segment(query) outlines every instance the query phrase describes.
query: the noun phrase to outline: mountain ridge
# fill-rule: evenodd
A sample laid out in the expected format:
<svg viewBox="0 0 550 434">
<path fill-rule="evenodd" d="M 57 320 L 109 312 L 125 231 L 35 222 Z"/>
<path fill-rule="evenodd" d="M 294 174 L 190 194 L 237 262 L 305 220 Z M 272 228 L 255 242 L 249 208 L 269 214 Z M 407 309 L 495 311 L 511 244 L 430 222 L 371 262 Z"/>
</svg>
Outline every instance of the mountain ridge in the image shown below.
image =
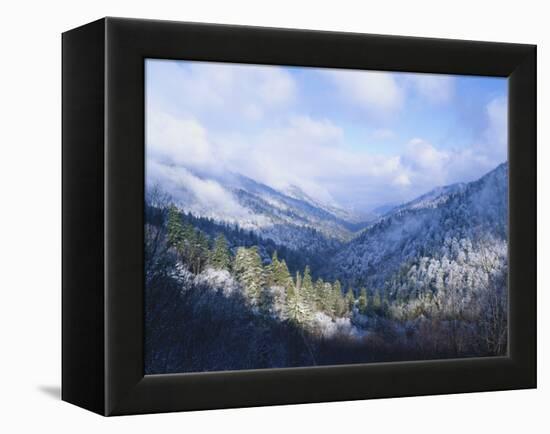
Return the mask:
<svg viewBox="0 0 550 434">
<path fill-rule="evenodd" d="M 305 250 L 320 255 L 330 255 L 324 274 L 338 277 L 344 282 L 380 284 L 405 261 L 411 261 L 417 254 L 414 250 L 423 238 L 422 249 L 431 249 L 447 237 L 462 237 L 441 219 L 446 218 L 451 222 L 459 217 L 457 227 L 468 226 L 463 218 L 471 218 L 482 223 L 487 233 L 492 233 L 495 227 L 502 227 L 506 205 L 503 200 L 498 206 L 498 217 L 490 216 L 485 212 L 497 196 L 501 198 L 506 189 L 507 173 L 506 161 L 475 181 L 437 187 L 408 202 L 395 206 L 369 221 L 357 223 L 343 219 L 347 211 L 328 207 L 312 198 L 295 186 L 285 193 L 242 175 L 230 172 L 216 175 L 196 174 L 202 178 L 212 180 L 223 186 L 252 217 L 249 221 L 231 220 L 225 221 L 218 216 L 195 210 L 190 199 L 192 194 L 181 195 L 189 202 L 177 204 L 182 210 L 222 222 L 234 224 L 246 230 L 251 230 L 259 236 L 296 251 Z M 483 197 L 481 187 L 489 183 L 493 188 Z M 475 200 L 467 199 L 477 191 Z M 379 278 L 365 278 L 378 273 Z M 498 238 L 505 238 L 502 230 Z M 466 215 L 460 216 L 461 209 Z M 324 236 L 327 242 L 321 242 Z"/>
<path fill-rule="evenodd" d="M 344 281 L 362 285 L 383 286 L 388 278 L 399 270 L 403 263 L 412 263 L 422 257 L 431 257 L 438 258 L 452 255 L 444 251 L 448 243 L 464 243 L 473 252 L 486 242 L 494 246 L 507 242 L 507 186 L 508 168 L 507 163 L 503 163 L 477 180 L 436 189 L 385 214 L 348 243 L 342 246 L 332 257 L 327 268 L 327 273 L 334 275 Z M 432 195 L 432 191 L 439 191 L 440 195 Z"/>
</svg>

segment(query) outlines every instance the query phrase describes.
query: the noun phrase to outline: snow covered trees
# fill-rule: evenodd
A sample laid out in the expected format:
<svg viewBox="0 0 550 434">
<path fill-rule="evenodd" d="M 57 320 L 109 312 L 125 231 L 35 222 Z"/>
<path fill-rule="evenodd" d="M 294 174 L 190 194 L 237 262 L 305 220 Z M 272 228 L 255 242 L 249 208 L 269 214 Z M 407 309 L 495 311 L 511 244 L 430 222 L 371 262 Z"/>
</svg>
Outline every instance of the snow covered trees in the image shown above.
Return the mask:
<svg viewBox="0 0 550 434">
<path fill-rule="evenodd" d="M 351 312 L 351 307 L 355 301 L 352 292 L 345 298 L 339 282 L 332 284 L 319 279 L 314 283 L 309 265 L 306 265 L 302 272 L 296 271 L 294 279 L 291 275 L 285 259 L 280 260 L 275 250 L 269 263 L 264 265 L 258 246 L 237 247 L 233 256 L 225 236 L 220 232 L 212 242 L 205 232 L 193 226 L 189 220 L 173 204 L 167 210 L 166 225 L 166 243 L 175 253 L 181 264 L 195 276 L 201 275 L 207 269 L 228 271 L 233 274 L 241 289 L 244 298 L 252 308 L 264 315 L 273 316 L 283 321 L 288 320 L 305 328 L 310 327 L 316 312 L 322 312 L 332 318 L 341 317 Z M 214 278 L 209 275 L 206 280 Z"/>
<path fill-rule="evenodd" d="M 267 271 L 267 285 L 272 286 L 281 287 L 288 291 L 292 284 L 293 286 L 293 281 L 286 263 L 284 259 L 281 262 L 278 258 L 277 252 L 275 251 L 272 256 L 271 263 L 266 267 Z"/>
<path fill-rule="evenodd" d="M 345 297 L 346 304 L 346 308 L 348 312 L 351 312 L 353 310 L 355 303 L 355 296 L 351 287 L 349 287 Z"/>
<path fill-rule="evenodd" d="M 225 270 L 229 270 L 231 263 L 231 258 L 226 238 L 223 234 L 219 234 L 216 238 L 214 243 L 214 247 L 210 253 L 209 259 L 209 263 L 214 269 Z"/>
<path fill-rule="evenodd" d="M 303 298 L 307 304 L 313 307 L 315 299 L 314 288 L 309 265 L 306 265 L 303 276 L 302 280 L 301 291 Z"/>
<path fill-rule="evenodd" d="M 234 270 L 239 281 L 242 284 L 244 292 L 252 305 L 257 306 L 259 305 L 261 294 L 264 288 L 265 278 L 260 256 L 256 247 L 249 248 L 239 247 L 235 257 Z"/>
<path fill-rule="evenodd" d="M 174 205 L 165 209 L 165 230 L 148 227 L 147 250 L 158 249 L 160 238 L 165 234 L 167 246 L 186 270 L 203 282 L 211 282 L 216 287 L 227 289 L 226 280 L 231 290 L 241 293 L 246 304 L 260 316 L 290 323 L 314 335 L 324 335 L 346 320 L 364 329 L 384 324 L 396 327 L 406 323 L 407 333 L 416 331 L 423 345 L 434 345 L 457 354 L 475 345 L 480 353 L 502 354 L 506 347 L 506 242 L 489 235 L 479 239 L 451 237 L 443 238 L 438 251 L 421 250 L 418 255 L 400 264 L 398 270 L 378 285 L 354 286 L 345 280 L 345 292 L 340 280 L 329 281 L 319 277 L 314 280 L 310 266 L 306 264 L 301 270 L 295 268 L 293 277 L 286 262 L 274 249 L 270 261 L 261 245 L 231 247 L 223 233 L 212 235 L 193 225 L 200 221 L 183 214 Z M 426 323 L 429 319 L 433 330 L 438 329 L 438 337 L 430 336 Z M 477 330 L 476 335 L 465 335 L 473 330 Z M 387 333 L 382 329 L 378 328 L 376 333 Z"/>
<path fill-rule="evenodd" d="M 195 274 L 200 273 L 204 268 L 208 260 L 209 248 L 209 244 L 208 239 L 203 232 L 196 230 L 193 226 L 188 223 L 183 223 L 181 216 L 177 208 L 173 204 L 168 209 L 167 228 L 167 244 L 176 251 L 180 260 L 189 270 Z"/>
<path fill-rule="evenodd" d="M 363 315 L 367 313 L 368 301 L 366 288 L 362 287 L 360 290 L 360 295 L 357 302 L 357 306 L 359 311 L 359 313 L 363 314 Z"/>
<path fill-rule="evenodd" d="M 169 245 L 177 249 L 178 249 L 183 240 L 184 236 L 183 232 L 183 228 L 179 212 L 175 205 L 172 204 L 169 208 L 168 212 L 167 227 L 167 241 Z"/>
<path fill-rule="evenodd" d="M 311 322 L 312 316 L 313 314 L 312 307 L 306 300 L 303 293 L 301 287 L 295 287 L 294 291 L 291 291 L 287 299 L 287 316 L 290 321 L 295 323 L 302 327 L 306 327 L 309 322 Z"/>
<path fill-rule="evenodd" d="M 316 252 L 280 245 L 260 234 L 227 222 L 220 222 L 183 212 L 175 206 L 148 207 L 146 229 L 146 283 L 155 286 L 159 281 L 175 279 L 169 284 L 186 288 L 190 281 L 204 293 L 201 303 L 209 304 L 216 294 L 234 298 L 241 303 L 243 315 L 252 315 L 259 333 L 273 321 L 299 331 L 306 337 L 299 339 L 332 339 L 337 335 L 352 340 L 360 340 L 369 335 L 369 342 L 378 342 L 378 351 L 394 346 L 403 354 L 415 348 L 425 354 L 442 357 L 469 354 L 505 354 L 507 344 L 507 312 L 506 295 L 507 257 L 506 224 L 502 198 L 493 193 L 490 184 L 474 183 L 446 193 L 444 197 L 420 201 L 403 207 L 373 224 L 344 246 L 337 246 L 335 250 Z M 489 207 L 480 207 L 478 203 L 483 196 L 489 199 Z M 292 231 L 282 235 L 292 238 Z M 262 340 L 262 348 L 269 348 Z"/>
</svg>

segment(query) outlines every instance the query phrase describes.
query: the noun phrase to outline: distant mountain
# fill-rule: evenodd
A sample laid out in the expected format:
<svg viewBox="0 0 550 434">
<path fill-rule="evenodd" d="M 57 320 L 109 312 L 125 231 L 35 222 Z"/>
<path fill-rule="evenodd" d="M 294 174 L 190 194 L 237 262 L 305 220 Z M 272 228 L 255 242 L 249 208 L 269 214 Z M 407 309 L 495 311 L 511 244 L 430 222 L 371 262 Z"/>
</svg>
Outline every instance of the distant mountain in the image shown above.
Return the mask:
<svg viewBox="0 0 550 434">
<path fill-rule="evenodd" d="M 381 216 L 389 212 L 398 206 L 398 204 L 396 203 L 388 203 L 390 204 L 385 204 L 377 207 L 372 210 L 373 215 Z"/>
<path fill-rule="evenodd" d="M 483 261 L 491 261 L 505 267 L 507 239 L 507 193 L 508 167 L 506 162 L 476 181 L 465 184 L 456 184 L 435 189 L 406 204 L 394 208 L 367 228 L 358 236 L 342 247 L 330 260 L 325 272 L 327 276 L 337 277 L 346 283 L 380 289 L 391 285 L 399 273 L 417 273 L 422 262 L 424 268 L 432 265 L 432 277 L 435 269 L 460 264 L 459 271 L 454 273 L 465 279 L 488 278 L 482 273 Z M 490 258 L 481 256 L 490 253 Z M 426 275 L 414 278 L 425 279 Z M 408 282 L 407 287 L 415 287 Z M 463 270 L 469 270 L 466 276 Z"/>
<path fill-rule="evenodd" d="M 222 210 L 212 206 L 208 200 L 184 186 L 179 188 L 176 198 L 178 206 L 185 212 L 191 212 L 197 216 L 211 218 L 215 221 L 234 224 L 246 230 L 250 230 L 263 237 L 271 239 L 278 244 L 291 248 L 321 251 L 332 250 L 352 238 L 357 230 L 365 227 L 367 223 L 361 222 L 359 217 L 334 205 L 328 205 L 312 198 L 296 186 L 292 186 L 284 193 L 240 174 L 227 172 L 219 174 L 211 174 L 191 172 L 193 177 L 198 178 L 212 189 L 216 189 L 217 194 L 224 194 L 234 202 L 237 206 L 228 206 Z"/>
<path fill-rule="evenodd" d="M 363 224 L 367 219 L 360 215 L 344 209 L 334 204 L 328 204 L 314 199 L 297 186 L 292 185 L 284 190 L 284 194 L 290 197 L 309 204 L 314 207 L 323 210 L 345 222 L 346 225 L 355 224 Z"/>
<path fill-rule="evenodd" d="M 454 194 L 461 191 L 466 187 L 467 183 L 457 183 L 452 185 L 437 187 L 413 200 L 402 205 L 391 207 L 386 213 L 390 210 L 392 214 L 400 211 L 427 208 L 435 208 L 443 204 Z"/>
<path fill-rule="evenodd" d="M 354 214 L 332 205 L 325 204 L 312 198 L 296 186 L 291 186 L 284 192 L 276 190 L 242 175 L 232 174 L 231 181 L 228 185 L 239 200 L 240 204 L 245 206 L 256 214 L 268 217 L 269 221 L 275 225 L 285 225 L 314 228 L 329 238 L 335 238 L 341 240 L 348 240 L 352 235 L 360 219 Z"/>
</svg>

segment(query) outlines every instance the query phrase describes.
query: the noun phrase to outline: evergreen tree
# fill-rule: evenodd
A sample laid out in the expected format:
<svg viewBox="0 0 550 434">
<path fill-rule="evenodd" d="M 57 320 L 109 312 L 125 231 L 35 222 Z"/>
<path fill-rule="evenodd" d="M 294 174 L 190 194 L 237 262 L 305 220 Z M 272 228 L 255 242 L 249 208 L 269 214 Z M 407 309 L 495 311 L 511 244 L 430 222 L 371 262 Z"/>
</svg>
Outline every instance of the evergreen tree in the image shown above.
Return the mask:
<svg viewBox="0 0 550 434">
<path fill-rule="evenodd" d="M 353 291 L 351 287 L 349 287 L 347 292 L 346 295 L 346 305 L 348 312 L 352 312 L 355 302 L 355 297 Z"/>
<path fill-rule="evenodd" d="M 315 297 L 314 294 L 314 288 L 313 283 L 310 272 L 310 269 L 308 265 L 306 265 L 304 272 L 303 278 L 301 283 L 301 287 L 304 301 L 313 307 Z"/>
<path fill-rule="evenodd" d="M 215 239 L 214 246 L 211 252 L 210 257 L 210 264 L 213 268 L 223 270 L 229 270 L 231 262 L 231 258 L 226 238 L 223 234 L 219 234 Z"/>
<path fill-rule="evenodd" d="M 330 282 L 324 282 L 323 287 L 320 294 L 320 306 L 322 311 L 328 315 L 333 316 L 334 312 L 333 313 L 334 301 L 333 290 L 332 286 Z"/>
<path fill-rule="evenodd" d="M 198 230 L 194 230 L 192 238 L 189 241 L 189 255 L 191 270 L 194 274 L 198 274 L 202 272 L 207 261 L 208 260 L 209 250 L 208 238 L 206 236 L 203 232 Z"/>
<path fill-rule="evenodd" d="M 286 289 L 288 294 L 288 290 L 293 290 L 294 284 L 285 260 L 283 259 L 279 264 L 276 272 L 275 281 L 276 285 L 282 286 Z"/>
<path fill-rule="evenodd" d="M 304 300 L 302 292 L 297 286 L 290 294 L 287 298 L 287 316 L 290 321 L 300 325 L 301 326 L 307 325 L 311 321 L 313 316 L 313 312 L 310 305 Z M 297 275 L 297 282 L 300 283 L 301 279 L 299 273 Z"/>
<path fill-rule="evenodd" d="M 193 245 L 195 241 L 196 231 L 194 227 L 191 222 L 187 221 L 184 221 L 182 232 L 182 237 L 188 253 Z"/>
<path fill-rule="evenodd" d="M 367 292 L 366 288 L 364 286 L 360 291 L 360 295 L 358 299 L 358 308 L 360 313 L 362 314 L 366 314 L 368 305 Z"/>
<path fill-rule="evenodd" d="M 264 272 L 260 256 L 256 246 L 249 248 L 240 247 L 237 251 L 235 262 L 235 271 L 240 282 L 243 287 L 244 293 L 248 300 L 253 305 L 259 305 L 262 290 L 265 283 L 264 276 Z"/>
<path fill-rule="evenodd" d="M 246 268 L 247 258 L 248 253 L 246 247 L 238 247 L 235 256 L 233 265 L 233 269 L 238 279 L 240 280 Z"/>
<path fill-rule="evenodd" d="M 264 270 L 266 285 L 262 293 L 262 298 L 260 302 L 261 309 L 265 311 L 268 306 L 267 313 L 276 315 L 281 320 L 288 319 L 287 299 L 288 295 L 287 287 L 292 285 L 292 280 L 284 261 L 279 261 L 278 256 L 276 251 L 274 251 L 271 262 Z"/>
<path fill-rule="evenodd" d="M 172 204 L 169 208 L 168 212 L 167 227 L 167 240 L 169 245 L 179 251 L 180 245 L 184 238 L 183 229 L 180 215 L 175 205 Z"/>
<path fill-rule="evenodd" d="M 323 299 L 325 295 L 324 291 L 325 285 L 324 281 L 320 278 L 318 278 L 315 283 L 314 286 L 314 300 L 315 308 L 318 310 L 324 310 L 324 306 Z"/>
<path fill-rule="evenodd" d="M 208 253 L 208 240 L 204 234 L 196 229 L 188 222 L 182 222 L 182 216 L 174 205 L 171 205 L 168 211 L 167 232 L 167 240 L 169 245 L 175 248 L 179 258 L 190 271 L 196 274 L 201 272 L 207 259 Z"/>
<path fill-rule="evenodd" d="M 343 316 L 345 312 L 346 308 L 345 300 L 344 300 L 339 280 L 336 280 L 333 286 L 332 291 L 332 312 L 334 316 L 339 317 Z"/>
<path fill-rule="evenodd" d="M 275 309 L 279 313 L 280 318 L 289 319 L 291 315 L 298 315 L 296 310 L 299 304 L 296 297 L 295 285 L 286 263 L 284 259 L 279 261 L 276 250 L 272 256 L 271 264 L 266 267 L 265 274 L 265 278 L 266 284 L 269 289 L 271 310 Z M 292 309 L 291 304 L 295 310 L 294 314 L 290 312 Z M 283 288 L 283 293 L 278 292 Z M 274 298 L 272 294 L 277 294 Z"/>
<path fill-rule="evenodd" d="M 304 315 L 303 314 L 303 304 L 299 292 L 293 290 L 288 294 L 286 301 L 286 315 L 290 321 L 298 324 L 302 324 Z"/>
<path fill-rule="evenodd" d="M 299 271 L 296 272 L 295 285 L 295 289 L 296 293 L 300 293 L 301 292 L 302 284 L 302 278 L 299 272 Z"/>
<path fill-rule="evenodd" d="M 180 257 L 186 266 L 190 271 L 195 272 L 194 266 L 197 237 L 196 231 L 192 224 L 188 222 L 184 222 L 181 228 L 180 234 L 180 238 L 176 248 Z"/>
<path fill-rule="evenodd" d="M 278 272 L 281 265 L 278 259 L 277 251 L 273 251 L 271 262 L 265 269 L 265 279 L 267 287 L 278 286 L 277 277 Z"/>
<path fill-rule="evenodd" d="M 339 294 L 340 295 L 342 294 L 341 289 L 341 284 L 339 280 L 336 280 L 333 285 L 333 290 L 334 292 Z"/>
<path fill-rule="evenodd" d="M 382 305 L 382 301 L 381 296 L 379 291 L 377 289 L 374 294 L 372 298 L 372 302 L 371 305 L 373 310 L 378 314 L 381 312 Z"/>
</svg>

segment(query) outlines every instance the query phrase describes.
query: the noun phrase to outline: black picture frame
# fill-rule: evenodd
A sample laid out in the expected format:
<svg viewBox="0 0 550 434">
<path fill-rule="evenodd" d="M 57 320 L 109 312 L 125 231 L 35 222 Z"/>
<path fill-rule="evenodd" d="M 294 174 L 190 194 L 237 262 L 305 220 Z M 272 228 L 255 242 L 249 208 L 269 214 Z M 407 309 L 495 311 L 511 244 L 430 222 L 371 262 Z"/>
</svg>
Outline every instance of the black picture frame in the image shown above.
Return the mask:
<svg viewBox="0 0 550 434">
<path fill-rule="evenodd" d="M 436 394 L 536 388 L 536 46 L 530 45 L 294 30 L 113 18 L 105 18 L 62 34 L 63 178 L 62 399 L 103 415 L 115 415 Z M 220 372 L 144 376 L 143 354 L 144 318 L 143 242 L 144 180 L 144 58 L 162 58 L 228 62 L 494 76 L 509 77 L 509 356 L 499 357 Z"/>
</svg>

